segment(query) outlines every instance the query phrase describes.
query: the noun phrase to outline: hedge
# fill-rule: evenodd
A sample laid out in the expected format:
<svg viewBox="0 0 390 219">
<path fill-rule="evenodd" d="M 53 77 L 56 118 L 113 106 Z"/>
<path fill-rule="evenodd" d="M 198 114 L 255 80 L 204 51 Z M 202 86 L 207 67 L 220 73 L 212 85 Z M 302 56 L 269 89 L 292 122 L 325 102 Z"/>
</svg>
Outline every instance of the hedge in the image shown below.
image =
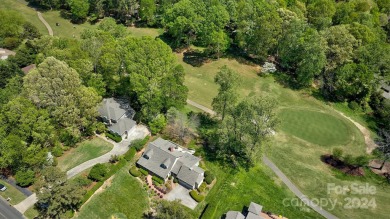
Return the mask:
<svg viewBox="0 0 390 219">
<path fill-rule="evenodd" d="M 149 174 L 147 170 L 140 168 L 139 170 L 143 175 L 147 176 Z"/>
<path fill-rule="evenodd" d="M 118 143 L 122 141 L 122 137 L 116 134 L 110 133 L 111 132 L 106 132 L 106 136 L 114 141 Z"/>
<path fill-rule="evenodd" d="M 136 154 L 136 150 L 134 148 L 130 148 L 129 151 L 127 151 L 124 155 L 124 159 L 128 161 L 131 161 L 135 155 Z"/>
<path fill-rule="evenodd" d="M 161 178 L 154 176 L 152 176 L 152 180 L 157 183 L 161 185 L 162 184 L 164 184 L 164 180 L 161 179 Z"/>
<path fill-rule="evenodd" d="M 107 170 L 106 166 L 103 164 L 99 164 L 101 163 L 94 165 L 89 173 L 88 178 L 95 181 L 104 181 L 108 171 Z"/>
<path fill-rule="evenodd" d="M 18 185 L 24 187 L 31 185 L 35 182 L 35 172 L 31 170 L 20 170 L 16 172 L 15 179 Z"/>
<path fill-rule="evenodd" d="M 147 143 L 150 137 L 151 136 L 147 136 L 143 139 L 137 139 L 130 143 L 132 144 L 128 145 L 132 148 L 134 148 L 138 151 L 141 151 L 146 143 Z"/>
<path fill-rule="evenodd" d="M 200 202 L 204 200 L 204 196 L 199 194 L 198 193 L 196 190 L 192 190 L 191 192 L 190 190 L 190 195 L 195 201 Z"/>
<path fill-rule="evenodd" d="M 129 171 L 131 175 L 135 177 L 139 177 L 141 175 L 141 171 L 140 173 L 137 168 L 134 166 L 132 167 L 131 167 Z"/>
</svg>

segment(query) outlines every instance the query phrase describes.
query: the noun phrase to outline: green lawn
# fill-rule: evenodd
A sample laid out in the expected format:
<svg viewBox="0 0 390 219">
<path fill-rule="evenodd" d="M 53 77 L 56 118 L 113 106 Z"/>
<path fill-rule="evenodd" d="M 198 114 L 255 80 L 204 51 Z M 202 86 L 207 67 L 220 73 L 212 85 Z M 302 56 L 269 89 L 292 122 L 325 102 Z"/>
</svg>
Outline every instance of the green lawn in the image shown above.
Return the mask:
<svg viewBox="0 0 390 219">
<path fill-rule="evenodd" d="M 60 11 L 48 11 L 41 13 L 44 18 L 49 24 L 53 30 L 54 36 L 58 36 L 68 38 L 79 38 L 82 31 L 86 29 L 97 28 L 97 25 L 92 25 L 88 22 L 85 22 L 81 24 L 74 24 L 70 22 L 71 21 L 62 17 L 61 16 Z M 56 23 L 59 23 L 59 26 L 56 26 Z"/>
<path fill-rule="evenodd" d="M 128 171 L 129 165 L 126 166 L 116 173 L 112 181 L 112 184 L 101 193 L 96 195 L 86 204 L 81 208 L 76 218 L 83 219 L 111 218 L 112 215 L 121 213 L 127 216 L 127 218 L 142 218 L 143 212 L 148 209 L 148 199 L 146 191 L 142 189 L 141 183 L 135 178 L 130 175 Z"/>
<path fill-rule="evenodd" d="M 131 27 L 127 28 L 130 30 L 131 35 L 136 37 L 149 36 L 154 38 L 162 34 L 163 32 L 163 30 L 162 29 L 150 28 L 142 28 Z"/>
<path fill-rule="evenodd" d="M 323 218 L 315 212 L 305 206 L 301 207 L 295 207 L 283 206 L 283 200 L 294 198 L 294 194 L 288 190 L 286 186 L 276 177 L 270 169 L 262 165 L 258 165 L 248 171 L 242 170 L 232 169 L 220 166 L 214 163 L 207 162 L 207 167 L 216 174 L 217 182 L 212 189 L 206 198 L 205 202 L 207 202 L 208 206 L 202 218 L 207 219 L 219 218 L 228 211 L 231 210 L 242 211 L 252 201 L 263 205 L 263 211 L 269 211 L 277 215 L 282 215 L 289 218 L 298 218 L 302 219 L 307 218 Z M 196 210 L 202 211 L 205 204 L 198 206 Z"/>
<path fill-rule="evenodd" d="M 326 113 L 315 111 L 296 109 L 285 108 L 277 115 L 281 122 L 281 130 L 285 132 L 293 135 L 314 144 L 325 146 L 336 145 L 343 145 L 347 143 L 352 140 L 353 135 L 350 134 L 349 128 L 354 128 L 347 125 L 345 121 L 332 115 Z"/>
<path fill-rule="evenodd" d="M 34 206 L 32 207 L 30 207 L 24 214 L 24 216 L 28 218 L 29 219 L 33 219 L 38 216 L 39 213 L 38 212 L 35 208 Z"/>
<path fill-rule="evenodd" d="M 75 147 L 66 152 L 62 156 L 58 158 L 58 167 L 65 171 L 66 171 L 84 162 L 89 160 L 100 156 L 110 151 L 113 147 L 113 145 L 99 138 L 95 137 L 94 139 L 86 140 L 80 143 Z"/>
<path fill-rule="evenodd" d="M 7 188 L 8 189 L 4 191 L 0 191 L 0 195 L 4 198 L 7 199 L 8 197 L 12 199 L 11 200 L 10 203 L 13 205 L 17 204 L 25 199 L 26 197 L 25 195 L 11 185 L 4 181 L 0 179 L 0 183 L 6 186 Z"/>
<path fill-rule="evenodd" d="M 36 11 L 32 8 L 28 6 L 27 7 L 27 2 L 23 0 L 1 0 L 0 7 L 0 9 L 12 10 L 17 11 L 28 21 L 30 22 L 37 27 L 41 34 L 48 34 L 48 32 L 46 28 L 43 24 L 39 19 L 37 15 L 37 11 Z"/>
</svg>

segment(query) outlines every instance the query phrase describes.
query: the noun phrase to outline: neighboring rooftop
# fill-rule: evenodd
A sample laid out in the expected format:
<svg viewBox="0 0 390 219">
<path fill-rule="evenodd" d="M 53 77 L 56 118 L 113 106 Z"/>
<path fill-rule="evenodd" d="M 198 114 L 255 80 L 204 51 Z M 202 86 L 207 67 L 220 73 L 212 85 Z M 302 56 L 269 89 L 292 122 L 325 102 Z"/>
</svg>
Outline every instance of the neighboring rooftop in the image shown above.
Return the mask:
<svg viewBox="0 0 390 219">
<path fill-rule="evenodd" d="M 199 165 L 200 158 L 194 156 L 187 150 L 172 142 L 159 138 L 154 141 L 149 143 L 143 155 L 136 163 L 141 166 L 150 171 L 161 178 L 165 179 L 172 173 L 176 175 L 178 179 L 189 185 L 194 186 L 197 184 L 200 185 L 203 180 L 203 176 L 204 170 L 196 165 Z"/>
<path fill-rule="evenodd" d="M 235 211 L 230 211 L 228 212 L 227 213 L 225 219 L 245 219 L 245 217 L 241 212 Z"/>
<path fill-rule="evenodd" d="M 10 55 L 15 55 L 16 53 L 10 50 L 2 48 L 0 48 L 0 59 L 3 60 L 7 59 Z"/>
<path fill-rule="evenodd" d="M 262 210 L 262 206 L 256 203 L 252 202 L 251 202 L 248 209 L 248 212 L 250 212 L 257 215 L 261 215 L 260 214 Z"/>
<path fill-rule="evenodd" d="M 383 84 L 382 83 L 381 88 L 383 91 L 383 92 L 382 96 L 387 99 L 390 99 L 390 85 Z"/>
<path fill-rule="evenodd" d="M 36 68 L 36 65 L 34 64 L 30 64 L 32 65 L 29 65 L 21 69 L 25 74 L 29 73 L 30 71 Z"/>
</svg>

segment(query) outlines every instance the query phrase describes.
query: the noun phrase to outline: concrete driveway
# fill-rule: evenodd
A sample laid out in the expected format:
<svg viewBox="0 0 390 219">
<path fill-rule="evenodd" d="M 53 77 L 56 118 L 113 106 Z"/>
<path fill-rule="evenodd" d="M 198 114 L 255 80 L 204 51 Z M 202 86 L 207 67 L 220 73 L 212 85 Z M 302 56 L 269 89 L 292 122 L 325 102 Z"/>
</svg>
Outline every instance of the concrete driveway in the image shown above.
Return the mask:
<svg viewBox="0 0 390 219">
<path fill-rule="evenodd" d="M 174 189 L 164 196 L 164 199 L 169 200 L 169 201 L 180 200 L 182 204 L 194 210 L 198 203 L 194 200 L 192 198 L 189 194 L 190 190 L 189 190 L 184 187 L 180 185 L 176 185 Z"/>
</svg>

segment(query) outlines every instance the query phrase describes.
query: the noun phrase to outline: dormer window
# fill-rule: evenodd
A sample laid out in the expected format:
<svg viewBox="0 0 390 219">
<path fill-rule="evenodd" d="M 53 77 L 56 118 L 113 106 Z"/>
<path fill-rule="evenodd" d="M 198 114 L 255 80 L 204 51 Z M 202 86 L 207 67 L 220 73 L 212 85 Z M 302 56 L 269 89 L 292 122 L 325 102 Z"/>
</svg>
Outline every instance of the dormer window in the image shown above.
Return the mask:
<svg viewBox="0 0 390 219">
<path fill-rule="evenodd" d="M 145 159 L 150 159 L 153 154 L 153 150 L 149 150 L 145 152 L 143 156 Z"/>
</svg>

